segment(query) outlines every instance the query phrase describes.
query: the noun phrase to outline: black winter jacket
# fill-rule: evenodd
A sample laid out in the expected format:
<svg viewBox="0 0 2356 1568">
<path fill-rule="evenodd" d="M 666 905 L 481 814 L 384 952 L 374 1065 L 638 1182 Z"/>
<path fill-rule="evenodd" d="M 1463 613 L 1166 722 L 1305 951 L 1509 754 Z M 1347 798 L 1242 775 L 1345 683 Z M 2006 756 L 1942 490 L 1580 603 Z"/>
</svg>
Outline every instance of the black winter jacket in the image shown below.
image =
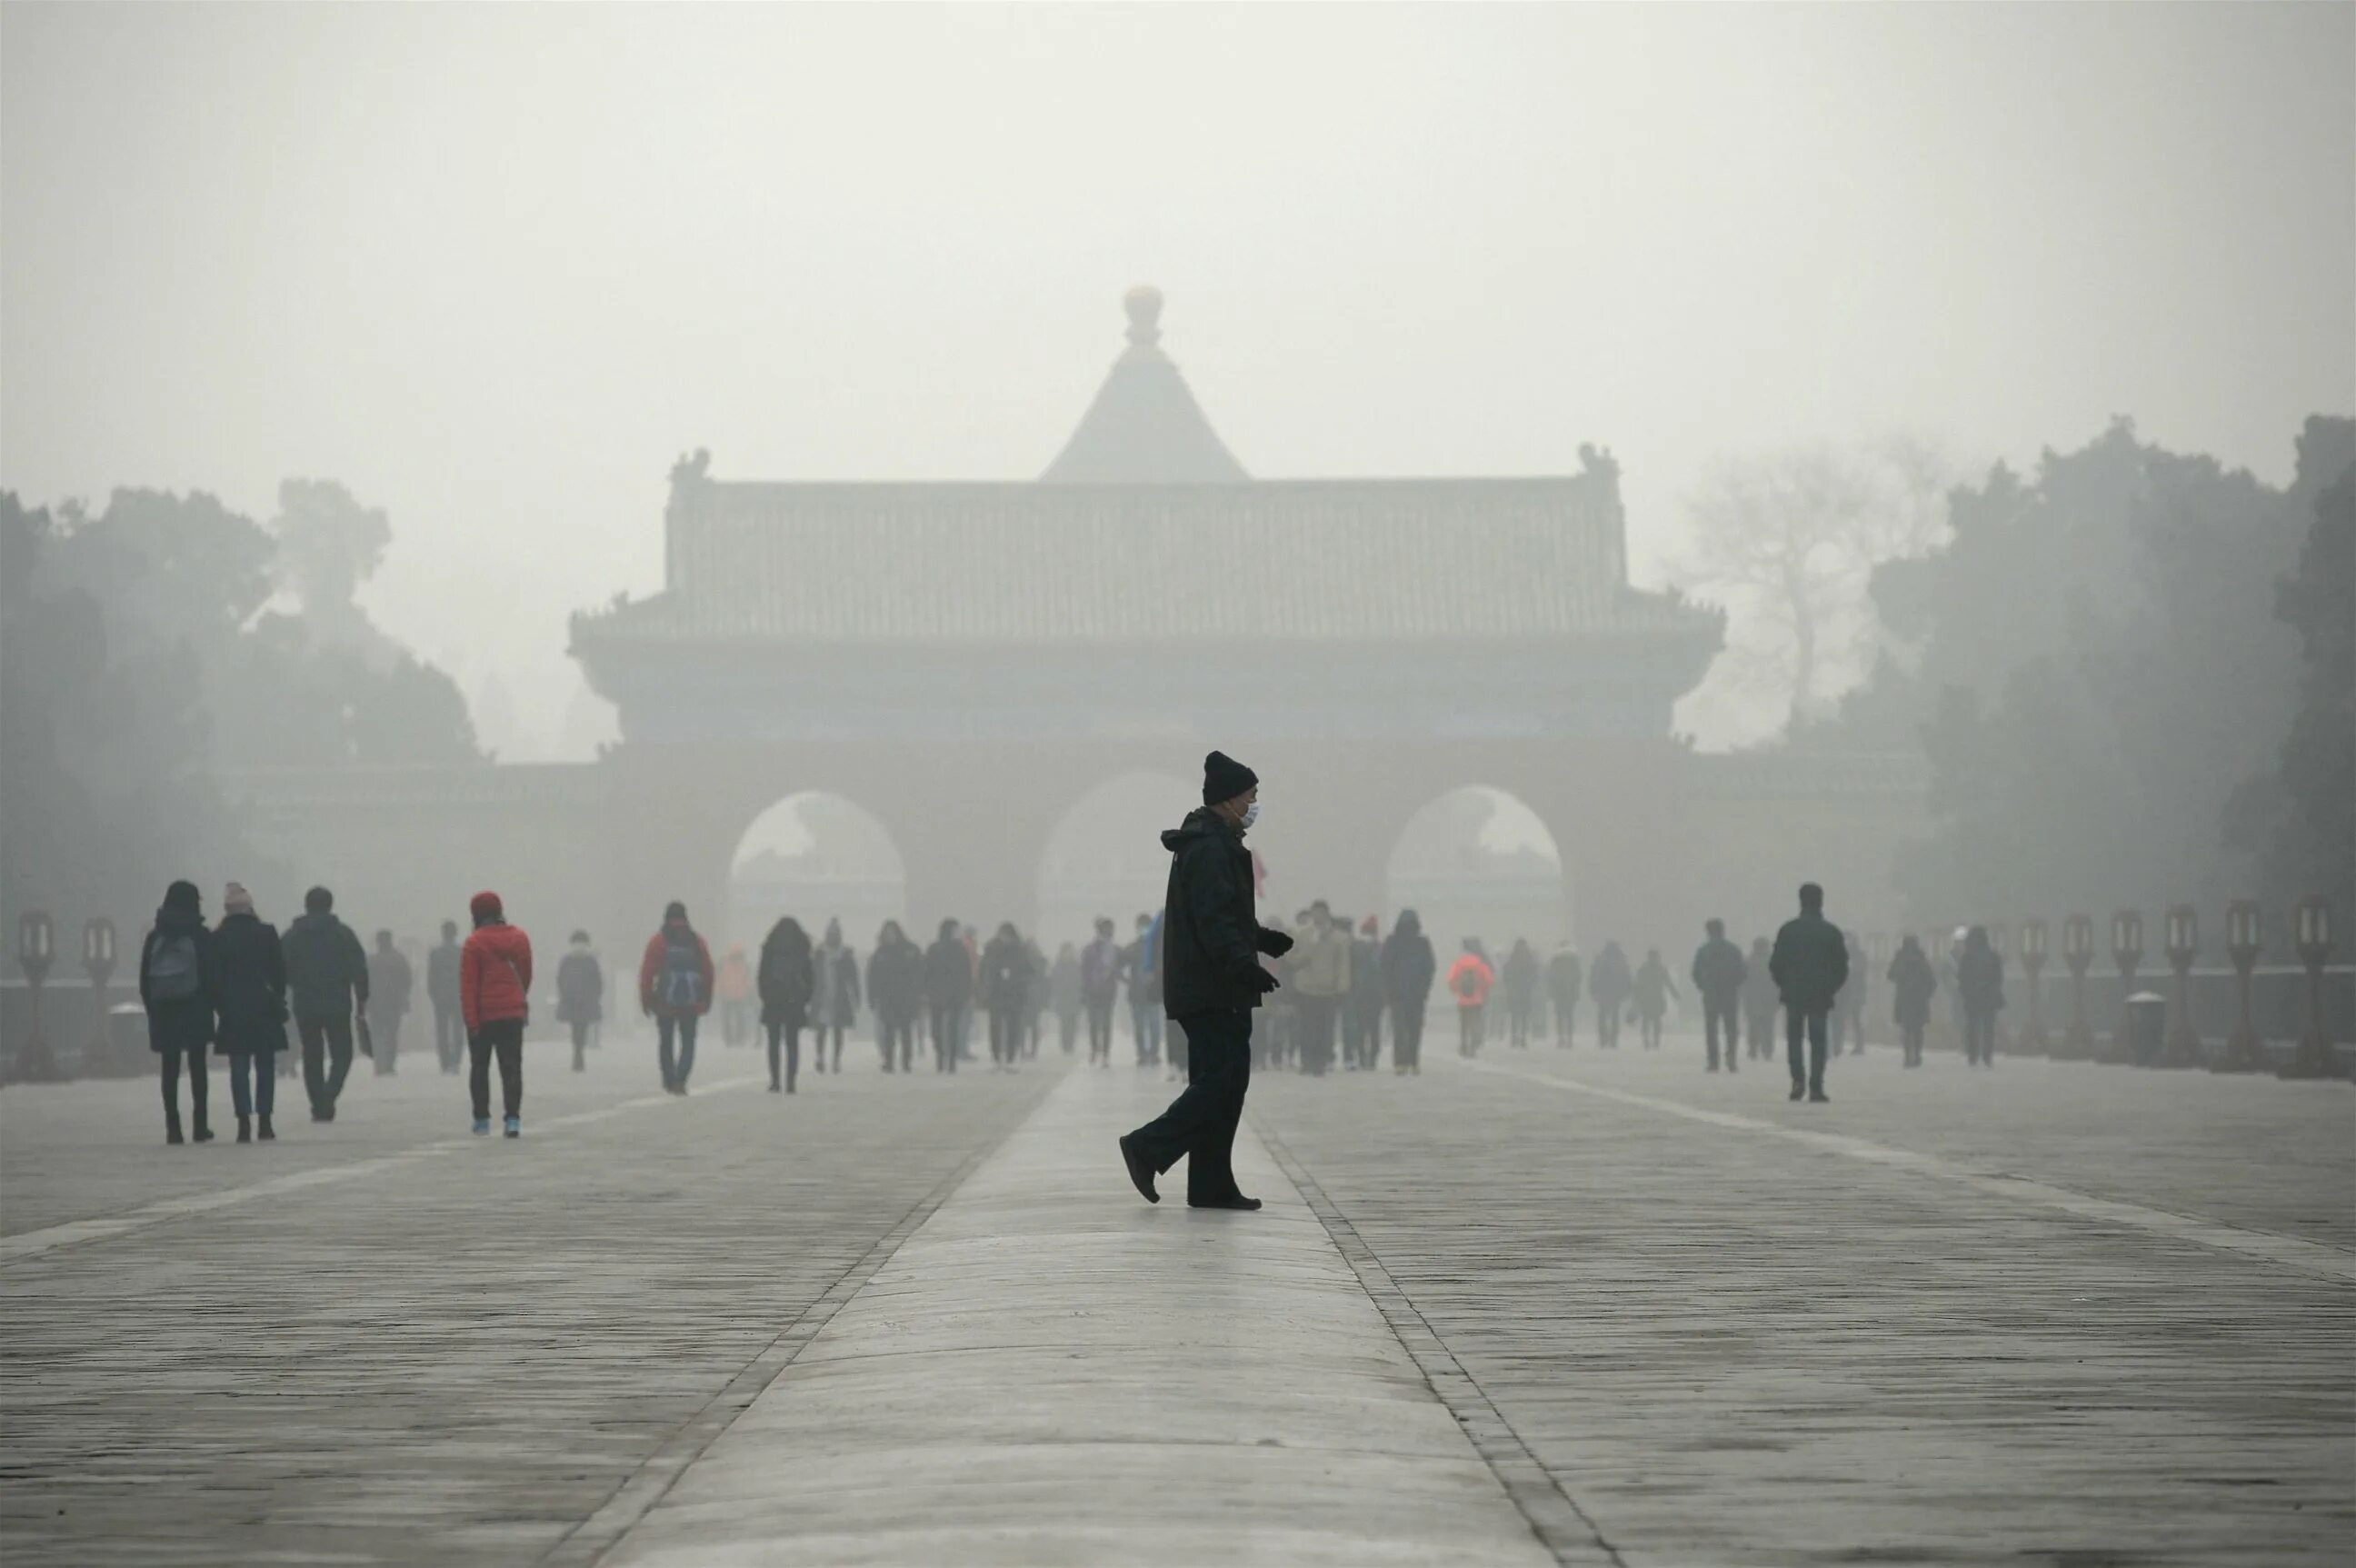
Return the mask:
<svg viewBox="0 0 2356 1568">
<path fill-rule="evenodd" d="M 1250 855 L 1239 833 L 1206 807 L 1191 811 L 1178 828 L 1163 832 L 1160 840 L 1173 856 L 1167 888 L 1161 957 L 1162 1004 L 1167 1016 L 1181 1019 L 1195 1013 L 1255 1009 L 1262 997 L 1260 954 L 1290 946 L 1286 935 L 1258 925 L 1254 912 L 1254 880 Z"/>
<path fill-rule="evenodd" d="M 282 942 L 294 1013 L 297 1019 L 327 1020 L 350 1017 L 357 1004 L 365 1005 L 370 993 L 366 954 L 356 934 L 330 911 L 299 917 L 291 924 Z"/>
<path fill-rule="evenodd" d="M 1770 969 L 1784 1005 L 1808 1011 L 1828 1010 L 1848 978 L 1848 950 L 1840 929 L 1817 913 L 1804 913 L 1781 927 L 1771 955 Z"/>
<path fill-rule="evenodd" d="M 287 1049 L 288 988 L 279 932 L 249 912 L 225 915 L 213 937 L 211 988 L 217 1011 L 216 1050 L 230 1057 Z"/>
<path fill-rule="evenodd" d="M 1396 1012 L 1421 1014 L 1435 978 L 1436 960 L 1431 944 L 1414 919 L 1406 916 L 1384 943 L 1379 960 L 1386 999 Z"/>
<path fill-rule="evenodd" d="M 1697 952 L 1689 973 L 1697 992 L 1705 997 L 1730 1002 L 1740 991 L 1748 973 L 1748 965 L 1740 947 L 1722 937 L 1708 940 Z"/>
<path fill-rule="evenodd" d="M 138 973 L 140 997 L 146 1011 L 151 1049 L 158 1054 L 181 1050 L 202 1051 L 214 1037 L 215 1016 L 210 984 L 213 933 L 208 930 L 199 916 L 169 908 L 158 908 L 155 924 L 143 943 Z M 159 945 L 184 940 L 193 948 L 194 970 L 188 980 L 196 986 L 190 995 L 162 999 L 152 994 L 149 983 L 150 968 Z"/>
</svg>

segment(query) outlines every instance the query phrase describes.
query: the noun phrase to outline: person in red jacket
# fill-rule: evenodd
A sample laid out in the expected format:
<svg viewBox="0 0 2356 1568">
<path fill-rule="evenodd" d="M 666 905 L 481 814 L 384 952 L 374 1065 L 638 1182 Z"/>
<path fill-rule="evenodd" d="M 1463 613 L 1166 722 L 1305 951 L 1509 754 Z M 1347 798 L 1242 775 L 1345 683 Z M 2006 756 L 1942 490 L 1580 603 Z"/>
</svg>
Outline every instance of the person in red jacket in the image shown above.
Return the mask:
<svg viewBox="0 0 2356 1568">
<path fill-rule="evenodd" d="M 690 925 L 683 904 L 675 900 L 667 907 L 663 926 L 649 940 L 642 960 L 639 986 L 642 1011 L 657 1019 L 659 1039 L 659 1062 L 665 1092 L 685 1096 L 694 1058 L 697 1028 L 701 1016 L 710 1010 L 714 995 L 714 965 L 703 938 Z M 678 1054 L 674 1058 L 674 1036 L 678 1042 Z"/>
<path fill-rule="evenodd" d="M 1462 951 L 1449 969 L 1445 982 L 1457 1004 L 1460 1022 L 1460 1056 L 1476 1056 L 1482 1045 L 1483 1011 L 1496 976 L 1481 951 L 1477 939 L 1467 938 Z"/>
<path fill-rule="evenodd" d="M 501 900 L 495 892 L 477 893 L 469 904 L 475 928 L 460 953 L 459 1001 L 468 1043 L 474 1133 L 483 1135 L 489 1132 L 489 1073 L 492 1056 L 497 1055 L 504 1102 L 504 1135 L 519 1137 L 522 1087 L 522 1043 L 532 970 L 532 952 L 527 934 L 506 922 Z"/>
</svg>

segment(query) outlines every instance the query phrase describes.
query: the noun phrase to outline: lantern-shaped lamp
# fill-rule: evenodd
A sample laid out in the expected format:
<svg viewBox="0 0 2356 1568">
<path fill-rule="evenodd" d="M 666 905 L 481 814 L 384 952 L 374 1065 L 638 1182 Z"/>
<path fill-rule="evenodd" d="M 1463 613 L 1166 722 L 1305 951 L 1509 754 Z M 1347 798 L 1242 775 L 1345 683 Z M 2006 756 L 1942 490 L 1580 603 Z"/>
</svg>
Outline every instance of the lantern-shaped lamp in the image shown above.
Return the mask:
<svg viewBox="0 0 2356 1568">
<path fill-rule="evenodd" d="M 2294 909 L 2293 921 L 2294 940 L 2301 959 L 2313 964 L 2327 961 L 2333 944 L 2332 910 L 2329 899 L 2310 894 L 2299 899 Z M 2319 956 L 2310 958 L 2310 952 Z"/>
<path fill-rule="evenodd" d="M 2007 954 L 2008 928 L 2002 922 L 1990 922 L 1985 927 L 1991 948 L 2000 957 Z"/>
<path fill-rule="evenodd" d="M 111 973 L 116 961 L 116 932 L 112 919 L 99 916 L 86 922 L 83 933 L 83 962 L 93 976 Z"/>
<path fill-rule="evenodd" d="M 2329 902 L 2320 896 L 2310 895 L 2300 897 L 2292 913 L 2292 930 L 2297 953 L 2308 972 L 2308 992 L 2306 1025 L 2290 1066 L 2282 1070 L 2285 1077 L 2317 1078 L 2335 1075 L 2335 1054 L 2324 1025 L 2322 993 L 2323 971 L 2333 950 L 2332 913 Z"/>
<path fill-rule="evenodd" d="M 17 955 L 20 964 L 28 976 L 37 979 L 45 975 L 54 959 L 54 926 L 50 917 L 45 911 L 30 910 L 20 917 Z"/>
<path fill-rule="evenodd" d="M 2261 950 L 2262 937 L 2260 907 L 2254 900 L 2235 900 L 2229 908 L 2226 918 L 2226 947 L 2236 966 L 2253 965 Z"/>
<path fill-rule="evenodd" d="M 2180 904 L 2169 908 L 2165 916 L 2166 947 L 2171 961 L 2180 968 L 2189 967 L 2198 951 L 2197 911 L 2192 906 Z"/>
<path fill-rule="evenodd" d="M 2024 961 L 2035 966 L 2040 966 L 2047 955 L 2048 932 L 2046 923 L 2041 919 L 2029 919 L 2020 925 L 2020 954 Z"/>
</svg>

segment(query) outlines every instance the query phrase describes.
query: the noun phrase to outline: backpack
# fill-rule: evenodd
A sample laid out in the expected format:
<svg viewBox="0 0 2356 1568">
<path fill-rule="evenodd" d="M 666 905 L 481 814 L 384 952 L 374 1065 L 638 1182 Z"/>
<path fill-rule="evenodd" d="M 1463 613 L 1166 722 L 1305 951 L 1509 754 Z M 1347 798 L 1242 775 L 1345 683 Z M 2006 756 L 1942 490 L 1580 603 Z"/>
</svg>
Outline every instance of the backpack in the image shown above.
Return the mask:
<svg viewBox="0 0 2356 1568">
<path fill-rule="evenodd" d="M 700 946 L 691 932 L 666 936 L 665 960 L 657 983 L 657 998 L 667 1007 L 691 1011 L 701 1004 L 703 984 Z"/>
<path fill-rule="evenodd" d="M 159 938 L 148 956 L 146 978 L 149 996 L 155 1001 L 184 1000 L 197 995 L 201 988 L 200 964 L 194 938 L 185 933 Z"/>
</svg>

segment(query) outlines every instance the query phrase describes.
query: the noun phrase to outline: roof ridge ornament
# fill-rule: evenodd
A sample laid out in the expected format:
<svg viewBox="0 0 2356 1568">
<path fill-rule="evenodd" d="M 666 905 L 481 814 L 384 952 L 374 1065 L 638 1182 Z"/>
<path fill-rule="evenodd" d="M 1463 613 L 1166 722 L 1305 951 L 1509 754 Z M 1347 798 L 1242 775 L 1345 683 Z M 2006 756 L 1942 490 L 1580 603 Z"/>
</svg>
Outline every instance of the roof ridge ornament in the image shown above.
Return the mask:
<svg viewBox="0 0 2356 1568">
<path fill-rule="evenodd" d="M 1164 298 L 1160 289 L 1151 285 L 1141 285 L 1129 289 L 1123 297 L 1123 307 L 1129 319 L 1128 340 L 1133 348 L 1147 350 L 1156 349 L 1162 335 L 1158 324 Z"/>
</svg>

